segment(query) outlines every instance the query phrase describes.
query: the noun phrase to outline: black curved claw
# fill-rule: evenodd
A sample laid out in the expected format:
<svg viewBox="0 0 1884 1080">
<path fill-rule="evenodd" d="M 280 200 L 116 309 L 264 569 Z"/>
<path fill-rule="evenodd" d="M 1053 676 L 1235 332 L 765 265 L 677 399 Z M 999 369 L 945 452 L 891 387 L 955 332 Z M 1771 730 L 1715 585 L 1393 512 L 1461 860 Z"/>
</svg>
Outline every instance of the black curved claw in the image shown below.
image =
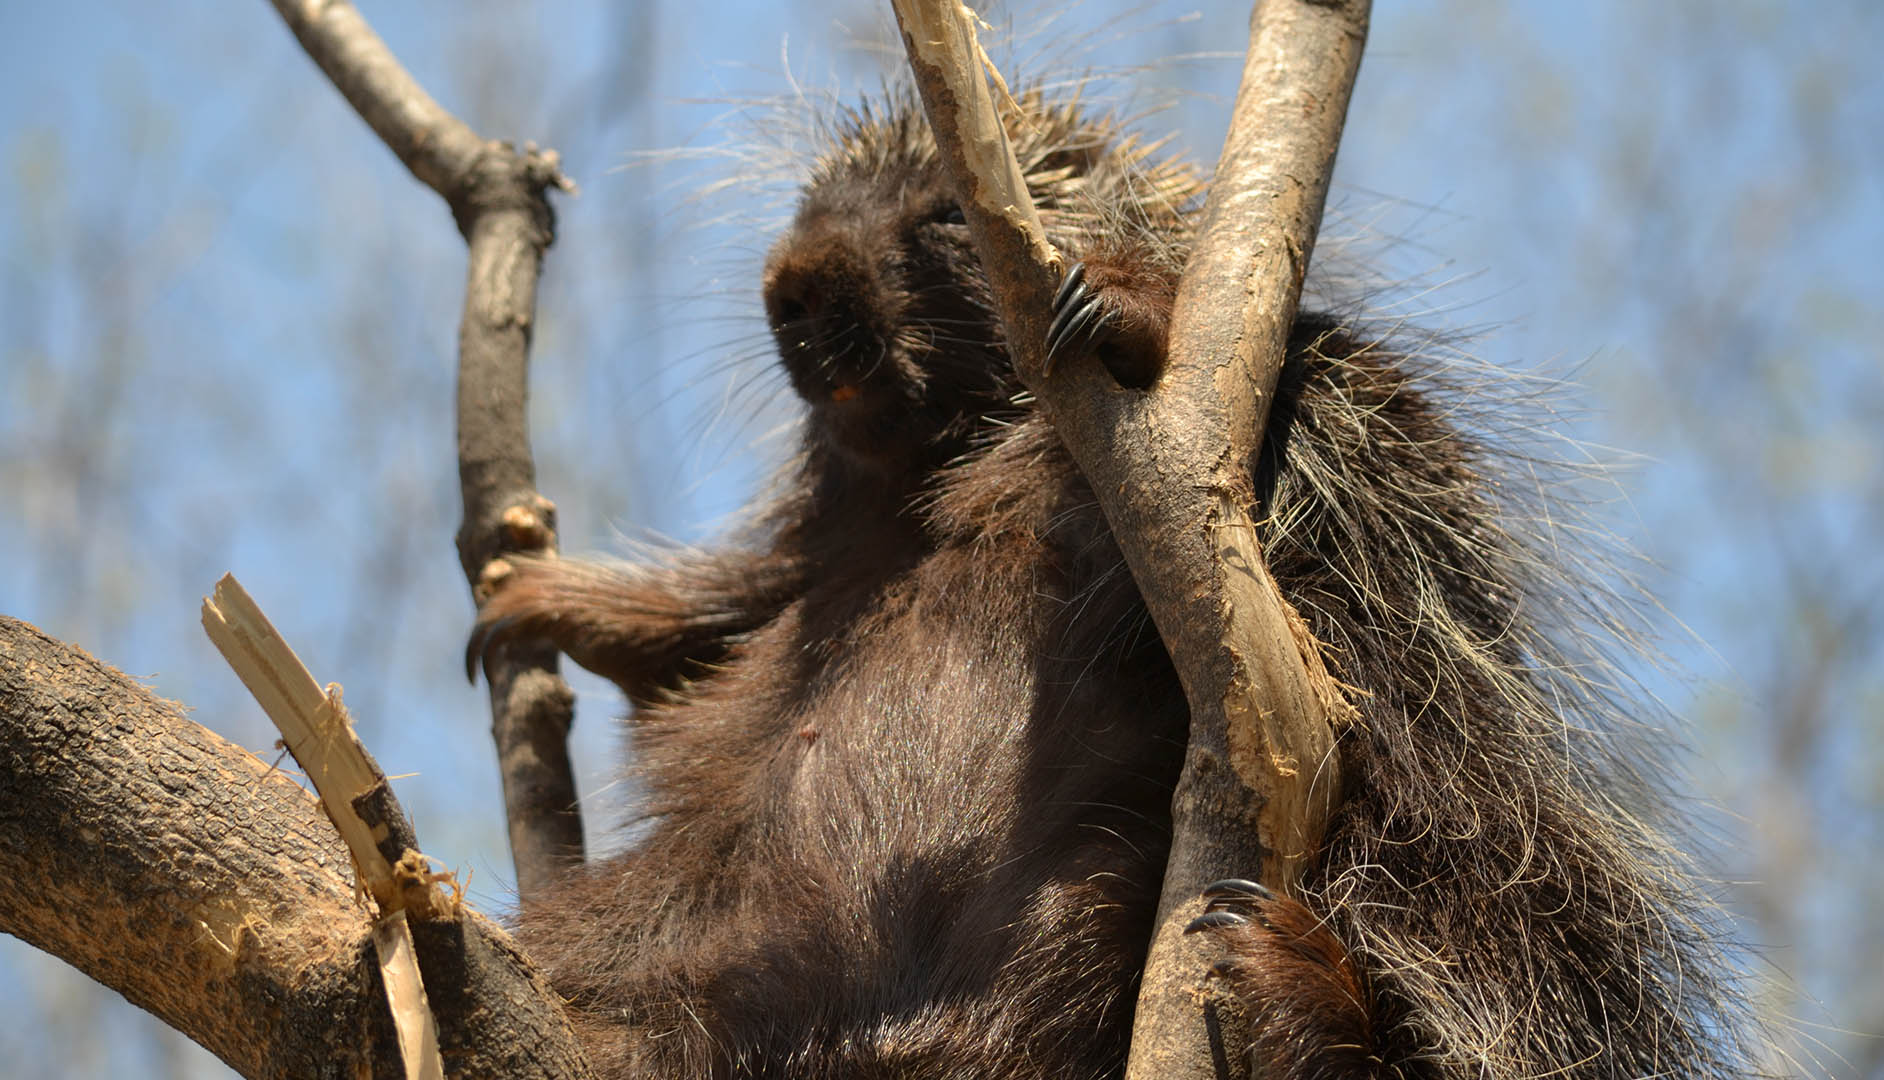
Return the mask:
<svg viewBox="0 0 1884 1080">
<path fill-rule="evenodd" d="M 1102 326 L 1108 315 L 1103 300 L 1097 297 L 1085 299 L 1076 306 L 1062 310 L 1056 317 L 1049 329 L 1046 370 L 1050 374 L 1060 352 L 1070 341 L 1083 334 L 1088 334 Z"/>
<path fill-rule="evenodd" d="M 1069 268 L 1058 288 L 1051 304 L 1053 310 L 1058 311 L 1067 304 L 1072 294 L 1082 288 L 1085 273 L 1084 262 L 1075 262 Z"/>
<path fill-rule="evenodd" d="M 510 628 L 519 621 L 516 616 L 476 622 L 467 643 L 465 653 L 465 673 L 468 681 L 475 685 L 480 662 L 507 636 Z"/>
<path fill-rule="evenodd" d="M 1239 922 L 1253 920 L 1269 931 L 1275 929 L 1263 913 L 1252 905 L 1261 902 L 1270 902 L 1280 899 L 1276 893 L 1260 883 L 1245 879 L 1222 879 L 1206 886 L 1200 895 L 1206 901 L 1204 913 L 1234 915 Z"/>
<path fill-rule="evenodd" d="M 1206 886 L 1200 895 L 1207 901 L 1222 899 L 1255 899 L 1269 901 L 1277 900 L 1277 895 L 1267 887 L 1257 882 L 1245 879 L 1221 879 Z"/>
<path fill-rule="evenodd" d="M 1085 271 L 1083 263 L 1075 263 L 1068 271 L 1056 293 L 1053 302 L 1054 317 L 1048 329 L 1045 359 L 1045 373 L 1050 375 L 1062 350 L 1073 340 L 1082 335 L 1088 335 L 1103 326 L 1110 314 L 1102 298 L 1090 294 L 1085 285 Z"/>
<path fill-rule="evenodd" d="M 1249 918 L 1237 912 L 1226 910 L 1211 910 L 1193 919 L 1182 932 L 1187 935 L 1209 929 L 1219 929 L 1243 925 L 1249 922 Z"/>
</svg>

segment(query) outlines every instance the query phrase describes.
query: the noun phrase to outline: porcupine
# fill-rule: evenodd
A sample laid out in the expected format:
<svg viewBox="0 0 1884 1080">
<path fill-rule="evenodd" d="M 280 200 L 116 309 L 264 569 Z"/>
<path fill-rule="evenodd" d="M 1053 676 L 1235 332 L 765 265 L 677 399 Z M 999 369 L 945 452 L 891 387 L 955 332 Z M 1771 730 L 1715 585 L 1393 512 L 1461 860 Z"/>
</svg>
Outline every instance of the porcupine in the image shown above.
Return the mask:
<svg viewBox="0 0 1884 1080">
<path fill-rule="evenodd" d="M 1161 877 L 1188 716 L 1182 690 L 1087 484 L 1014 374 L 986 283 L 914 96 L 895 94 L 847 114 L 765 265 L 763 298 L 784 370 L 808 409 L 802 449 L 748 538 L 635 568 L 581 560 L 521 561 L 480 613 L 471 658 L 518 636 L 545 637 L 626 691 L 647 822 L 637 843 L 524 906 L 519 934 L 569 1005 L 602 1075 L 674 1077 L 1119 1077 Z M 1612 714 L 1600 679 L 1576 674 L 1543 619 L 1566 590 L 1496 496 L 1509 463 L 1467 428 L 1442 364 L 1356 318 L 1306 310 L 1298 318 L 1254 480 L 1266 557 L 1359 711 L 1338 739 L 1343 792 L 1313 870 L 1294 899 L 1249 883 L 1219 883 L 1195 928 L 1224 958 L 1207 973 L 1246 1001 L 1265 1074 L 1297 1078 L 1737 1076 L 1731 982 L 1682 861 L 1655 831 L 1653 766 Z M 1080 267 L 1061 314 L 1095 301 L 1096 325 L 1071 347 L 1135 386 L 1153 380 L 1202 182 L 1188 166 L 1160 160 L 1114 118 L 1030 92 L 1010 134 L 1051 237 Z"/>
</svg>

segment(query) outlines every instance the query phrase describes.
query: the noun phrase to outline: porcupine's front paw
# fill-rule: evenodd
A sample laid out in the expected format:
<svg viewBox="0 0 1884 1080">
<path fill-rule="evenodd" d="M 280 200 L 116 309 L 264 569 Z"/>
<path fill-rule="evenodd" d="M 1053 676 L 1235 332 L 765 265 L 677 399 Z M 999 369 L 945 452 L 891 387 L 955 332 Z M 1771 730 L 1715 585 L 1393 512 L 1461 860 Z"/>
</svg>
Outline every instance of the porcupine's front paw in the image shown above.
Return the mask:
<svg viewBox="0 0 1884 1080">
<path fill-rule="evenodd" d="M 559 564 L 553 559 L 514 555 L 488 565 L 480 579 L 479 590 L 484 594 L 465 651 L 465 674 L 474 683 L 480 666 L 495 652 L 514 640 L 554 638 L 561 598 L 554 594 Z"/>
<path fill-rule="evenodd" d="M 1223 955 L 1207 972 L 1241 1001 L 1251 1020 L 1252 1043 L 1247 1051 L 1263 1064 L 1264 1074 L 1299 1080 L 1358 1080 L 1388 1075 L 1376 1047 L 1372 1001 L 1366 981 L 1343 946 L 1323 922 L 1299 902 L 1250 880 L 1228 879 L 1210 884 L 1203 892 L 1206 909 L 1184 929 L 1187 935 L 1206 935 Z"/>
<path fill-rule="evenodd" d="M 1047 371 L 1070 356 L 1083 351 L 1097 358 L 1121 385 L 1137 388 L 1149 386 L 1165 368 L 1172 283 L 1162 276 L 1098 257 L 1070 265 L 1052 302 L 1053 318 L 1047 334 Z"/>
</svg>

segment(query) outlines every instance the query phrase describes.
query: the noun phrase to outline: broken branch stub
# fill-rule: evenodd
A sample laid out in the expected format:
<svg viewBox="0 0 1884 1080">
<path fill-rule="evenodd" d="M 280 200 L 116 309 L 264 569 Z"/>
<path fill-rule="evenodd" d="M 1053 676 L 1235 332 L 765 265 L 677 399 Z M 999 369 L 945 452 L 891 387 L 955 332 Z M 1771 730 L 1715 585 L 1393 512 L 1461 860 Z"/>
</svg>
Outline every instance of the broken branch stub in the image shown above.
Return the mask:
<svg viewBox="0 0 1884 1080">
<path fill-rule="evenodd" d="M 428 918 L 445 916 L 432 881 L 422 876 L 415 888 L 408 865 L 421 860 L 412 826 L 392 794 L 388 780 L 353 731 L 336 684 L 323 689 L 232 574 L 225 574 L 202 607 L 203 625 L 210 638 L 282 734 L 285 745 L 317 788 L 322 808 L 347 845 L 362 884 L 381 912 L 373 927 L 373 941 L 407 1080 L 434 1080 L 443 1076 L 435 1021 L 428 1004 L 406 912 L 408 900 Z M 372 820 L 360 812 L 367 807 Z"/>
</svg>

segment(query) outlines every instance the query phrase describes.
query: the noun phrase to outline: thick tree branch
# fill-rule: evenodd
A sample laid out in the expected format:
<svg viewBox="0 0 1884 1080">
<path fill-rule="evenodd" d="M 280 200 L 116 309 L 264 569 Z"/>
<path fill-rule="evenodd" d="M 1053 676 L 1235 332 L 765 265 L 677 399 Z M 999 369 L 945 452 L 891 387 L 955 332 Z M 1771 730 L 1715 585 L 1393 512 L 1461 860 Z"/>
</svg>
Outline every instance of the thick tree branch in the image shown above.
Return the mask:
<svg viewBox="0 0 1884 1080">
<path fill-rule="evenodd" d="M 0 881 L 0 928 L 64 959 L 180 1030 L 248 1077 L 400 1076 L 400 1058 L 371 942 L 369 914 L 357 898 L 347 853 L 312 797 L 275 768 L 185 718 L 182 711 L 98 661 L 16 620 L 0 617 Z M 450 1075 L 561 1078 L 589 1075 L 555 996 L 496 925 L 466 910 L 459 917 L 412 920 L 420 965 L 439 1024 L 440 1048 Z"/>
<path fill-rule="evenodd" d="M 1157 931 L 1139 1003 L 1129 1075 L 1162 1078 L 1213 1075 L 1212 1038 L 1193 992 L 1208 963 L 1188 950 L 1183 934 L 1200 888 L 1215 878 L 1253 875 L 1290 890 L 1315 852 L 1339 788 L 1333 729 L 1351 713 L 1312 639 L 1265 569 L 1251 516 L 1253 470 L 1321 213 L 1369 18 L 1367 0 L 1261 0 L 1252 14 L 1251 44 L 1229 134 L 1177 299 L 1167 372 L 1149 393 L 1119 389 L 1097 365 L 1067 364 L 1047 375 L 1042 349 L 1058 272 L 1010 168 L 990 159 L 989 144 L 1002 142 L 970 27 L 957 0 L 898 0 L 899 18 L 924 102 L 996 290 L 1020 372 L 1037 393 L 1095 491 L 1186 687 L 1192 713 L 1191 746 L 1173 803 L 1174 834 Z M 1223 1064 L 1243 1075 L 1240 1053 Z"/>
<path fill-rule="evenodd" d="M 437 104 L 405 71 L 352 5 L 341 0 L 271 0 L 304 48 L 356 110 L 411 171 L 446 200 L 469 246 L 466 299 L 459 337 L 458 454 L 464 517 L 456 540 L 462 567 L 479 600 L 489 588 L 494 559 L 509 551 L 555 551 L 554 506 L 537 492 L 527 427 L 528 358 L 542 257 L 554 239 L 554 217 L 545 192 L 552 186 L 574 191 L 552 151 L 518 153 L 507 143 L 486 140 Z M 485 663 L 519 893 L 531 898 L 565 865 L 583 857 L 582 825 L 566 743 L 573 717 L 573 696 L 557 672 L 557 653 L 546 645 L 524 643 L 502 651 Z"/>
</svg>

